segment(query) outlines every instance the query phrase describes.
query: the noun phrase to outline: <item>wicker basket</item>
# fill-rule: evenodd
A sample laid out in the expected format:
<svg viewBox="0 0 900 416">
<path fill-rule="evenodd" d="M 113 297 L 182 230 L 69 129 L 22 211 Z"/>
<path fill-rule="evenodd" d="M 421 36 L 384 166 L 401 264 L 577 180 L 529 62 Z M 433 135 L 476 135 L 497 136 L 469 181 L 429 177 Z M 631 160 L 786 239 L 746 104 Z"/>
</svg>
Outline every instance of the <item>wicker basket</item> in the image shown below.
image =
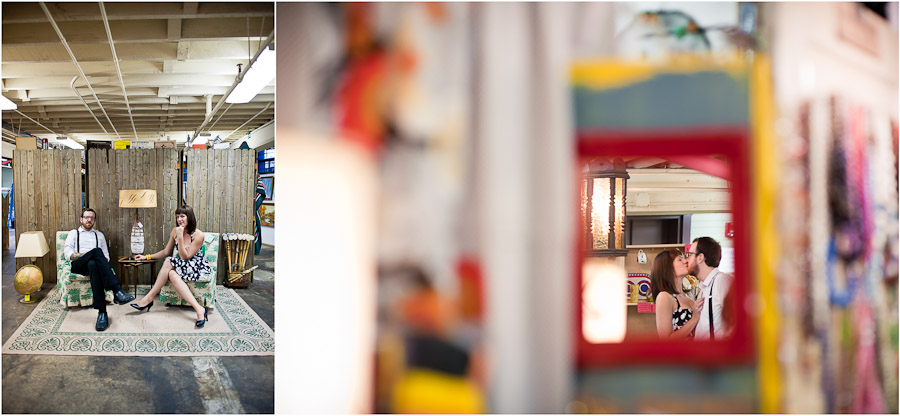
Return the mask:
<svg viewBox="0 0 900 416">
<path fill-rule="evenodd" d="M 235 288 L 245 288 L 249 286 L 252 281 L 252 272 L 244 273 L 246 272 L 229 272 L 225 285 L 226 287 Z"/>
</svg>

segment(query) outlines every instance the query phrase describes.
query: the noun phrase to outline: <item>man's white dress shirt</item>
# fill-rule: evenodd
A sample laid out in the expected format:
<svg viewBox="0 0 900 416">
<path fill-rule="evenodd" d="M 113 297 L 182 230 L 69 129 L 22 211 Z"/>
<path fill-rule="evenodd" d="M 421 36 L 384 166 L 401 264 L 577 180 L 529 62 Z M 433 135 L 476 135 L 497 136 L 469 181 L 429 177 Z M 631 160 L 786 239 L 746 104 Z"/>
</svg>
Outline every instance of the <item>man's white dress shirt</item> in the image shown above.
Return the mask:
<svg viewBox="0 0 900 416">
<path fill-rule="evenodd" d="M 723 303 L 733 281 L 733 276 L 718 271 L 718 268 L 714 268 L 710 273 L 705 280 L 700 283 L 701 291 L 701 298 L 705 300 L 703 308 L 700 312 L 701 316 L 695 330 L 695 340 L 700 339 L 710 339 L 709 315 L 710 305 L 709 301 L 710 291 L 712 287 L 712 311 L 715 331 L 715 335 L 717 340 L 729 334 L 731 330 L 722 317 Z"/>
<path fill-rule="evenodd" d="M 65 258 L 71 260 L 71 256 L 77 251 L 81 253 L 85 253 L 97 247 L 99 247 L 109 262 L 109 256 L 107 244 L 104 234 L 94 229 L 87 231 L 81 226 L 76 230 L 70 231 L 65 241 L 64 252 Z M 76 250 L 76 238 L 79 238 L 80 250 Z"/>
</svg>

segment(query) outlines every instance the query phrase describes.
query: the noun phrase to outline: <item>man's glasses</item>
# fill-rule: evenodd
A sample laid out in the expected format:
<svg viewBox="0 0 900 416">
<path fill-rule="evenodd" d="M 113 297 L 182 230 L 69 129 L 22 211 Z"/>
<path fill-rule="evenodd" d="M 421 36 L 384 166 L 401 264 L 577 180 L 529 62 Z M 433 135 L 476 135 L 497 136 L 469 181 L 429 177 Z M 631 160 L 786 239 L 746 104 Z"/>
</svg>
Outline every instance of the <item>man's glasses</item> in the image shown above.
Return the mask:
<svg viewBox="0 0 900 416">
<path fill-rule="evenodd" d="M 95 220 L 95 217 L 91 216 L 82 216 L 83 219 L 88 220 Z"/>
<path fill-rule="evenodd" d="M 692 252 L 688 252 L 684 254 L 683 257 L 685 260 L 689 259 L 692 255 L 696 255 L 697 253 Z"/>
</svg>

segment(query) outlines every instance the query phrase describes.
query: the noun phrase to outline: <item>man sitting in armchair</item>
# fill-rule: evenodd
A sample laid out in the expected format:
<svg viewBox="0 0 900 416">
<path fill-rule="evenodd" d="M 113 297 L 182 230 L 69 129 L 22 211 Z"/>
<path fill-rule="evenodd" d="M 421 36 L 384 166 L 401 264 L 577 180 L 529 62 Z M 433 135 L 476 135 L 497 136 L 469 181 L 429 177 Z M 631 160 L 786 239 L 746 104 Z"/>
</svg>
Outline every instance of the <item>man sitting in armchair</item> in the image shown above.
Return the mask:
<svg viewBox="0 0 900 416">
<path fill-rule="evenodd" d="M 107 242 L 102 232 L 92 229 L 96 219 L 96 212 L 90 208 L 84 208 L 80 218 L 81 227 L 68 233 L 65 243 L 64 250 L 65 258 L 71 260 L 71 268 L 72 272 L 89 276 L 93 295 L 93 308 L 99 310 L 98 316 L 95 328 L 99 332 L 107 329 L 109 325 L 109 319 L 106 309 L 105 290 L 112 290 L 114 294 L 114 299 L 117 304 L 126 304 L 136 298 L 122 291 L 109 263 L 109 256 Z"/>
</svg>

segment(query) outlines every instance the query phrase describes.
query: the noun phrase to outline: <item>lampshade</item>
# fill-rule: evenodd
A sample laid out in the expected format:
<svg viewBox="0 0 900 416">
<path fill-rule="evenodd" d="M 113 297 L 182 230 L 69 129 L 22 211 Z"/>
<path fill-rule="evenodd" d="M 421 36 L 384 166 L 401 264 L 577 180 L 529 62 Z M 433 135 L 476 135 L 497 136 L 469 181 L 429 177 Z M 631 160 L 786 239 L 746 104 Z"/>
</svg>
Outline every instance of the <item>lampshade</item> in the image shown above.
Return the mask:
<svg viewBox="0 0 900 416">
<path fill-rule="evenodd" d="M 41 257 L 49 252 L 49 248 L 45 235 L 40 231 L 23 232 L 16 243 L 16 249 L 15 258 L 21 258 Z"/>
<path fill-rule="evenodd" d="M 144 189 L 137 189 L 133 190 L 119 190 L 119 208 L 154 208 L 157 206 L 156 195 L 156 190 Z"/>
</svg>

